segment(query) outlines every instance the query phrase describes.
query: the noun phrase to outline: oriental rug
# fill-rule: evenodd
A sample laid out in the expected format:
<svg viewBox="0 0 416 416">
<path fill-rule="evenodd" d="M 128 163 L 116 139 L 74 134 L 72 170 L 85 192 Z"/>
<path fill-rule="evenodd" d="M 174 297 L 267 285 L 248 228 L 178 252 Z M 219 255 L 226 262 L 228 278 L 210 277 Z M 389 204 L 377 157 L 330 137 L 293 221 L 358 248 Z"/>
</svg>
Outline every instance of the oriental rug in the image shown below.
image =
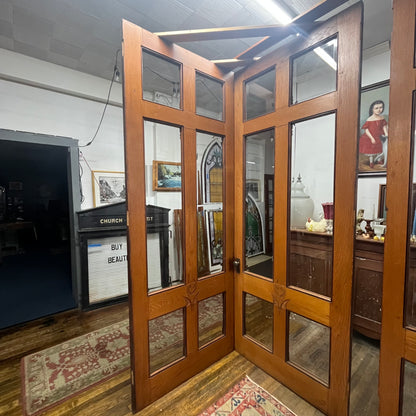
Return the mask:
<svg viewBox="0 0 416 416">
<path fill-rule="evenodd" d="M 21 362 L 22 382 L 22 404 L 24 415 L 33 416 L 50 408 L 96 384 L 102 382 L 127 369 L 130 365 L 129 320 L 120 322 L 67 341 L 63 343 L 24 357 Z"/>
<path fill-rule="evenodd" d="M 227 394 L 198 416 L 240 416 L 297 416 L 284 405 L 265 390 L 255 383 L 247 376 L 229 390 Z"/>
</svg>

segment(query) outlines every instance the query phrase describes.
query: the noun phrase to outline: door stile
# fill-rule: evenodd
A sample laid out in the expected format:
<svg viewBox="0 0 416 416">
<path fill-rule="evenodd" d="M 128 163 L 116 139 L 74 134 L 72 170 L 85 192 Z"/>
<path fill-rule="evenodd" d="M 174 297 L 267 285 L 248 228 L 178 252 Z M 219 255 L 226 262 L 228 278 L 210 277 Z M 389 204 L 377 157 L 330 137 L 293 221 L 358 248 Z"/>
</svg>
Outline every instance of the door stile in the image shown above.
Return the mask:
<svg viewBox="0 0 416 416">
<path fill-rule="evenodd" d="M 185 181 L 183 189 L 184 210 L 185 214 L 184 219 L 184 234 L 183 262 L 185 265 L 185 278 L 186 292 L 185 296 L 186 310 L 186 328 L 187 332 L 186 341 L 186 353 L 188 357 L 192 357 L 198 350 L 198 331 L 197 304 L 198 291 L 197 278 L 197 264 L 195 260 L 197 257 L 197 230 L 196 194 L 195 191 L 197 187 L 196 178 L 196 163 L 183 163 L 183 170 Z M 183 156 L 183 161 L 196 161 L 196 135 L 194 129 L 184 128 L 182 148 Z M 190 78 L 195 80 L 195 77 L 190 74 L 186 74 L 186 69 L 184 69 L 184 79 Z M 184 92 L 186 87 L 185 83 Z"/>
<path fill-rule="evenodd" d="M 285 363 L 287 347 L 286 337 L 280 335 L 287 333 L 286 293 L 287 287 L 286 277 L 287 273 L 287 249 L 288 235 L 287 231 L 288 217 L 288 207 L 287 198 L 290 193 L 288 185 L 290 182 L 288 175 L 289 169 L 289 126 L 287 123 L 280 126 L 275 129 L 276 146 L 275 157 L 275 212 L 274 219 L 275 229 L 280 230 L 279 234 L 275 232 L 274 239 L 274 257 L 276 260 L 274 270 L 275 282 L 273 288 L 273 295 L 274 311 L 276 318 L 274 332 L 274 344 L 276 347 L 276 356 Z M 288 76 L 279 75 L 283 73 L 288 75 L 289 71 L 277 71 L 277 82 L 286 80 L 286 84 L 283 85 L 288 85 Z M 287 104 L 289 100 L 288 89 L 285 89 L 286 93 L 281 95 Z M 277 84 L 277 90 L 281 85 Z"/>
<path fill-rule="evenodd" d="M 338 34 L 339 50 L 338 103 L 336 131 L 335 190 L 334 201 L 336 208 L 336 212 L 334 220 L 334 230 L 333 293 L 331 307 L 331 369 L 330 378 L 331 386 L 328 410 L 329 415 L 347 414 L 349 405 L 350 375 L 350 365 L 351 309 L 354 248 L 356 200 L 356 180 L 353 186 L 349 185 L 356 174 L 358 125 L 357 120 L 359 97 L 361 81 L 361 47 L 357 49 L 356 45 L 361 45 L 362 35 L 363 6 L 352 9 L 351 14 L 341 14 L 338 18 L 340 30 Z M 353 67 L 354 71 L 345 70 L 349 66 Z M 349 347 L 344 347 L 347 339 Z"/>
<path fill-rule="evenodd" d="M 414 93 L 416 89 L 415 48 L 416 5 L 413 0 L 394 0 L 393 5 L 393 26 L 391 55 L 389 134 L 389 160 L 387 168 L 387 183 L 386 206 L 388 206 L 388 230 L 385 241 L 383 293 L 382 327 L 380 357 L 379 392 L 379 416 L 401 415 L 401 391 L 403 384 L 404 359 L 416 364 L 415 343 L 416 339 L 415 332 L 405 327 L 406 281 L 408 254 L 408 234 L 410 214 L 411 199 L 414 170 L 413 158 L 414 146 L 414 112 Z"/>
<path fill-rule="evenodd" d="M 141 30 L 136 26 L 124 21 L 124 26 L 123 41 L 123 58 L 126 54 L 137 57 L 138 62 L 123 59 L 124 85 L 123 92 L 124 98 L 125 164 L 133 171 L 142 173 L 137 175 L 129 175 L 129 169 L 126 169 L 127 207 L 127 222 L 129 230 L 127 234 L 128 247 L 135 245 L 143 254 L 143 258 L 146 258 L 147 248 L 144 239 L 140 237 L 146 234 L 146 220 L 139 213 L 144 212 L 146 203 L 143 192 L 138 192 L 135 198 L 127 198 L 134 189 L 141 189 L 145 182 L 144 175 L 144 139 L 142 119 L 136 115 L 142 114 L 142 87 L 140 81 L 141 77 L 140 68 L 136 63 L 141 61 Z M 149 385 L 140 382 L 136 384 L 136 380 L 140 380 L 147 375 L 142 365 L 139 365 L 140 361 L 149 362 L 149 356 L 147 346 L 140 340 L 148 339 L 148 335 L 144 312 L 148 306 L 146 279 L 129 279 L 129 298 L 130 330 L 131 345 L 138 346 L 131 349 L 131 375 L 132 405 L 134 409 L 141 407 L 140 398 L 150 394 Z M 129 276 L 138 276 L 142 273 L 143 261 L 129 254 L 128 270 Z M 139 305 L 142 313 L 133 313 L 133 300 Z M 143 328 L 140 332 L 137 328 Z"/>
</svg>

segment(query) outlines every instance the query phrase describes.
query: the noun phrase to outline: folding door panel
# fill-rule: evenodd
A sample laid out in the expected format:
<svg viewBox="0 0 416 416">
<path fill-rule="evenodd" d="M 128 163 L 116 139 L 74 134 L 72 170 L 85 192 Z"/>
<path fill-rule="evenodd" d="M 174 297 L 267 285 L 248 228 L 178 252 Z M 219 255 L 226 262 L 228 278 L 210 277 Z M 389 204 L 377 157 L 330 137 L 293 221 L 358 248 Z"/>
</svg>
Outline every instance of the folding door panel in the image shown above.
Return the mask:
<svg viewBox="0 0 416 416">
<path fill-rule="evenodd" d="M 379 415 L 409 415 L 414 413 L 416 404 L 415 396 L 416 382 L 416 272 L 416 224 L 415 220 L 416 196 L 415 128 L 416 124 L 416 67 L 415 62 L 416 4 L 414 0 L 399 0 L 393 2 L 393 29 L 391 51 L 390 105 L 389 124 L 386 208 L 388 220 L 385 239 L 382 328 L 380 355 L 380 402 Z"/>
<path fill-rule="evenodd" d="M 355 176 L 357 148 L 357 119 L 359 98 L 362 4 L 357 4 L 323 24 L 308 35 L 293 36 L 286 44 L 240 73 L 235 80 L 236 180 L 235 252 L 241 263 L 240 271 L 236 277 L 235 301 L 236 305 L 236 349 L 321 410 L 330 415 L 344 415 L 348 412 L 351 304 L 355 226 Z"/>
<path fill-rule="evenodd" d="M 232 76 L 227 77 L 212 63 L 175 45 L 164 42 L 158 37 L 128 22 L 123 22 L 123 29 L 125 139 L 127 191 L 132 372 L 134 410 L 138 411 L 228 353 L 233 350 L 233 273 L 230 267 L 233 250 L 233 222 L 229 220 L 233 212 L 232 147 L 233 113 Z"/>
</svg>

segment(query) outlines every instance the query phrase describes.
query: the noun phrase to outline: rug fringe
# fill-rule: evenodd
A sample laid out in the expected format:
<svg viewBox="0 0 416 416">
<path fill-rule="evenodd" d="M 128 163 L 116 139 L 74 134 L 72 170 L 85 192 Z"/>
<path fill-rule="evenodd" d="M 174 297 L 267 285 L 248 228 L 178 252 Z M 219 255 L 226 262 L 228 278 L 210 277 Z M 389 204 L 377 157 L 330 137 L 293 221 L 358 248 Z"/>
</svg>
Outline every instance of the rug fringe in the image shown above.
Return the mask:
<svg viewBox="0 0 416 416">
<path fill-rule="evenodd" d="M 295 412 L 280 400 L 278 399 L 267 390 L 254 381 L 246 374 L 245 376 L 248 380 L 259 388 L 265 391 L 275 400 L 281 404 L 285 407 L 296 416 L 297 416 Z"/>
</svg>

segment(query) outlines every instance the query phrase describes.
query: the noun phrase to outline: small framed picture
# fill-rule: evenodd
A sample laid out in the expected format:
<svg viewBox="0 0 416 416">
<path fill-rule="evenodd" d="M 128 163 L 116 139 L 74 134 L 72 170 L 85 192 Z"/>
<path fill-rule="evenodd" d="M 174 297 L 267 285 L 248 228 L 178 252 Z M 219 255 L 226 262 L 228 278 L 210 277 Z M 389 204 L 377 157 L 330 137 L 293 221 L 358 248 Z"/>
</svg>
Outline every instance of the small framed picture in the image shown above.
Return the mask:
<svg viewBox="0 0 416 416">
<path fill-rule="evenodd" d="M 92 179 L 93 197 L 94 207 L 125 201 L 126 197 L 125 176 L 124 172 L 108 171 L 100 171 L 92 171 Z"/>
<path fill-rule="evenodd" d="M 153 161 L 153 191 L 181 191 L 181 163 L 179 162 Z"/>
<path fill-rule="evenodd" d="M 386 174 L 387 166 L 388 144 L 388 125 L 389 103 L 389 80 L 371 85 L 362 89 L 361 96 L 360 121 L 359 149 L 358 158 L 358 172 L 359 176 L 381 176 Z"/>
</svg>

